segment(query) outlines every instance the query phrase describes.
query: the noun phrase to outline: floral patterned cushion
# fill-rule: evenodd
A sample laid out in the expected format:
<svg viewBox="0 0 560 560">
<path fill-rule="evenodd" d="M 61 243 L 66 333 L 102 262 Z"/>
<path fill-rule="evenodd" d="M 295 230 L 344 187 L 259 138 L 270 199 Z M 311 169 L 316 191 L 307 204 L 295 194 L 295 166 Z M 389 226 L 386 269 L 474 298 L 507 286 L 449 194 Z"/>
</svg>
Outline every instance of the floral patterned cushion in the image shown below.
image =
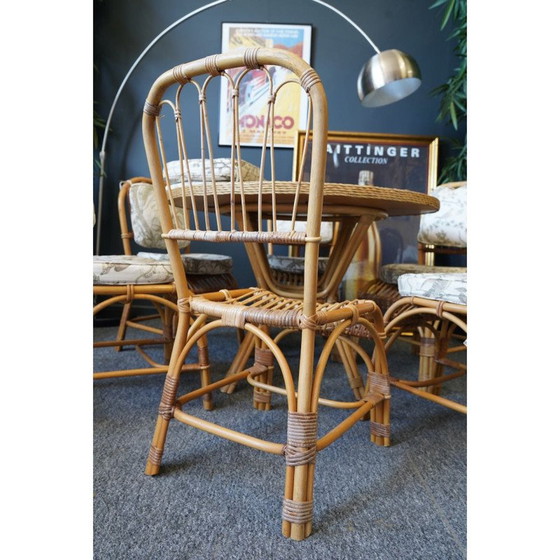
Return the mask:
<svg viewBox="0 0 560 560">
<path fill-rule="evenodd" d="M 384 282 L 391 284 L 397 284 L 398 278 L 404 274 L 421 273 L 467 273 L 467 267 L 458 267 L 436 266 L 422 265 L 414 263 L 393 263 L 381 267 L 380 274 L 380 279 Z"/>
<path fill-rule="evenodd" d="M 196 253 L 182 254 L 182 259 L 185 266 L 186 273 L 194 275 L 214 275 L 231 273 L 233 266 L 233 260 L 230 256 L 218 254 Z M 163 262 L 169 262 L 169 257 L 167 253 L 157 253 L 139 252 L 137 256 L 151 258 Z"/>
<path fill-rule="evenodd" d="M 189 168 L 192 182 L 202 182 L 204 170 L 205 170 L 206 180 L 209 182 L 212 178 L 210 164 L 210 160 L 204 159 L 204 169 L 203 169 L 203 159 L 189 159 Z M 227 181 L 231 179 L 231 158 L 214 158 L 214 175 L 216 181 Z M 247 181 L 255 181 L 259 179 L 259 167 L 242 160 L 239 163 L 243 179 Z M 170 185 L 181 181 L 181 164 L 180 160 L 174 160 L 167 163 L 167 171 L 169 175 Z M 236 165 L 236 179 L 238 179 L 238 169 Z"/>
<path fill-rule="evenodd" d="M 398 288 L 401 296 L 414 296 L 460 304 L 467 304 L 467 273 L 443 273 L 441 274 L 429 273 L 427 274 L 405 274 L 399 277 L 398 282 Z"/>
<path fill-rule="evenodd" d="M 299 274 L 303 274 L 304 270 L 304 257 L 296 257 L 272 255 L 268 255 L 269 264 L 271 269 L 283 272 Z M 319 257 L 318 268 L 319 274 L 323 274 L 326 268 L 328 261 L 328 257 Z"/>
<path fill-rule="evenodd" d="M 422 215 L 417 239 L 420 243 L 457 247 L 467 247 L 467 188 L 466 184 L 458 187 L 437 186 L 430 194 L 440 200 L 440 208 L 436 213 Z"/>
<path fill-rule="evenodd" d="M 173 281 L 173 276 L 171 266 L 167 263 L 148 258 L 145 258 L 134 255 L 93 256 L 93 283 L 96 285 L 157 284 L 165 284 Z"/>
<path fill-rule="evenodd" d="M 136 183 L 131 186 L 129 191 L 130 213 L 131 224 L 135 242 L 139 245 L 143 247 L 155 249 L 166 249 L 164 241 L 161 237 L 162 231 L 159 218 L 156 201 L 152 185 L 148 183 Z M 177 207 L 178 219 L 180 224 L 184 225 L 184 216 L 181 209 Z M 190 243 L 187 241 L 179 241 L 179 247 L 184 248 Z"/>
</svg>

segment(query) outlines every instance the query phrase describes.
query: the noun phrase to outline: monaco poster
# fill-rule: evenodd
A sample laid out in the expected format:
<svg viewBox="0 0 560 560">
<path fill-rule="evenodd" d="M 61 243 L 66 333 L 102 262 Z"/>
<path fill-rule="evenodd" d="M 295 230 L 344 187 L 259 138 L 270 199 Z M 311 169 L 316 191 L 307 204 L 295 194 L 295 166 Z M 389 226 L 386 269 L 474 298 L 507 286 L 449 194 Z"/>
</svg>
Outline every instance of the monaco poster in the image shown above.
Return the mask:
<svg viewBox="0 0 560 560">
<path fill-rule="evenodd" d="M 222 52 L 243 47 L 261 47 L 285 49 L 294 53 L 310 63 L 311 25 L 298 25 L 247 23 L 222 23 Z M 244 76 L 239 86 L 240 135 L 241 145 L 250 146 L 262 146 L 266 125 L 266 118 L 270 88 L 265 71 L 256 69 Z M 299 86 L 289 85 L 278 94 L 274 112 L 274 144 L 278 147 L 294 148 L 298 130 L 305 128 L 307 115 L 307 96 Z M 223 79 L 221 87 L 220 110 L 220 127 L 219 144 L 224 145 L 231 145 L 232 139 L 230 111 L 232 107 L 228 100 L 231 86 L 228 80 Z M 290 73 L 287 69 L 272 68 L 271 73 L 274 88 L 275 84 L 282 83 Z M 238 74 L 233 71 L 231 75 L 234 81 Z"/>
</svg>

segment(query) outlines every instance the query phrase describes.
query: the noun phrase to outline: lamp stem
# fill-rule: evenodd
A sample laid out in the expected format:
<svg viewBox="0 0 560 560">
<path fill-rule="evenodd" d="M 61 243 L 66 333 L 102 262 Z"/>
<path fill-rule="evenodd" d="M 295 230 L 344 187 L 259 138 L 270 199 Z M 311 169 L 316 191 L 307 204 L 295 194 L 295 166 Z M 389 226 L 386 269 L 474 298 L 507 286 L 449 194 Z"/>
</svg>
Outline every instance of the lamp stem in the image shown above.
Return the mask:
<svg viewBox="0 0 560 560">
<path fill-rule="evenodd" d="M 377 53 L 380 53 L 380 49 L 376 46 L 369 36 L 353 21 L 347 16 L 339 10 L 331 5 L 321 0 L 310 0 L 332 10 L 345 20 L 351 25 L 361 34 Z"/>
<path fill-rule="evenodd" d="M 100 174 L 98 194 L 97 219 L 96 254 L 100 255 L 102 205 L 103 199 L 105 163 L 105 148 L 112 118 L 115 107 L 122 91 L 130 76 L 140 62 L 147 53 L 161 38 L 178 25 L 184 21 L 205 10 L 230 0 L 216 0 L 192 11 L 174 22 L 156 36 L 138 57 L 128 71 L 120 85 L 114 99 L 107 118 L 100 152 Z"/>
</svg>

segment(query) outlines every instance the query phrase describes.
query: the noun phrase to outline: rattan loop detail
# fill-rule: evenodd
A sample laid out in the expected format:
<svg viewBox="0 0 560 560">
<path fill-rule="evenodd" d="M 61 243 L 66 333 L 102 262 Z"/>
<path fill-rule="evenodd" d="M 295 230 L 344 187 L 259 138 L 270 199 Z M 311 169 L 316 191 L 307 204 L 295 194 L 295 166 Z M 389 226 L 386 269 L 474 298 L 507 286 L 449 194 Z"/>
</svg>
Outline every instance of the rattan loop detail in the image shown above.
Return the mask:
<svg viewBox="0 0 560 560">
<path fill-rule="evenodd" d="M 205 58 L 205 68 L 208 73 L 213 76 L 218 76 L 221 72 L 220 68 L 219 68 L 217 63 L 218 55 L 213 55 Z"/>
<path fill-rule="evenodd" d="M 189 298 L 181 298 L 177 300 L 177 307 L 179 312 L 183 312 L 186 313 L 190 312 L 190 302 Z"/>
<path fill-rule="evenodd" d="M 155 105 L 147 101 L 145 101 L 143 112 L 152 117 L 156 117 L 159 115 L 161 107 L 159 105 Z"/>
<path fill-rule="evenodd" d="M 294 412 L 288 412 L 287 442 L 283 449 L 287 466 L 297 466 L 314 463 L 317 452 L 316 446 L 317 442 L 317 413 L 311 412 L 306 413 Z"/>
<path fill-rule="evenodd" d="M 166 420 L 170 420 L 173 416 L 175 407 L 173 406 L 168 406 L 160 405 L 158 409 L 158 414 L 163 418 Z"/>
<path fill-rule="evenodd" d="M 244 56 L 244 64 L 247 68 L 252 69 L 256 69 L 260 68 L 260 64 L 258 62 L 258 55 L 259 47 L 252 47 L 254 48 L 249 48 L 245 51 Z"/>
<path fill-rule="evenodd" d="M 255 391 L 253 395 L 253 401 L 256 403 L 260 403 L 269 404 L 271 401 L 271 396 L 270 392 L 266 391 Z"/>
<path fill-rule="evenodd" d="M 274 357 L 271 350 L 267 348 L 255 348 L 255 361 L 257 364 L 269 367 L 273 366 L 274 362 Z"/>
<path fill-rule="evenodd" d="M 162 395 L 160 408 L 168 407 L 172 407 L 174 405 L 176 396 L 179 379 L 172 377 L 166 377 L 164 384 Z"/>
<path fill-rule="evenodd" d="M 222 321 L 224 325 L 239 328 L 243 328 L 246 322 L 246 316 L 245 309 L 241 307 L 237 307 L 232 305 L 222 312 Z"/>
<path fill-rule="evenodd" d="M 370 371 L 368 374 L 368 397 L 373 396 L 373 392 L 379 393 L 386 397 L 390 395 L 390 387 L 389 376 L 375 372 Z"/>
<path fill-rule="evenodd" d="M 299 523 L 301 524 L 311 522 L 313 513 L 313 501 L 299 502 L 285 498 L 283 502 L 282 519 L 294 523 Z"/>
<path fill-rule="evenodd" d="M 190 81 L 190 77 L 184 74 L 183 69 L 183 65 L 173 67 L 173 71 L 172 71 L 174 79 L 179 83 L 183 85 L 189 82 Z"/>
<path fill-rule="evenodd" d="M 380 437 L 384 437 L 389 438 L 390 436 L 390 424 L 383 424 L 371 421 L 370 424 L 370 431 L 371 435 Z"/>
<path fill-rule="evenodd" d="M 300 83 L 303 89 L 307 92 L 309 92 L 310 88 L 317 83 L 321 83 L 321 80 L 317 73 L 313 69 L 309 69 L 300 77 Z"/>
<path fill-rule="evenodd" d="M 420 339 L 419 352 L 419 356 L 432 358 L 436 356 L 435 339 L 433 338 L 427 338 L 423 337 Z"/>
<path fill-rule="evenodd" d="M 306 316 L 302 314 L 298 318 L 298 324 L 300 328 L 307 328 L 316 330 L 318 327 L 317 321 L 316 320 L 317 316 L 316 314 L 312 316 Z"/>
<path fill-rule="evenodd" d="M 161 463 L 161 461 L 163 453 L 163 449 L 161 449 L 157 448 L 152 445 L 150 447 L 148 459 L 154 465 L 159 466 Z"/>
</svg>

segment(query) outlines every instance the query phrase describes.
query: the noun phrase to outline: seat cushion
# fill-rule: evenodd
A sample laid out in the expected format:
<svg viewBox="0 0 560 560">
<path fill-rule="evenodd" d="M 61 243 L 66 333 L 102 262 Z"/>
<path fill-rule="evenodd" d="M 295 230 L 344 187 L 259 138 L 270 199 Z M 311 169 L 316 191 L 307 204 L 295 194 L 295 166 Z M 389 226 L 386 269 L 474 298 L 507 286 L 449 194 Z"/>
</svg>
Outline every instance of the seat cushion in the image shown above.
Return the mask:
<svg viewBox="0 0 560 560">
<path fill-rule="evenodd" d="M 467 303 L 467 273 L 444 273 L 440 274 L 432 273 L 425 274 L 404 274 L 399 277 L 398 282 L 398 288 L 401 296 L 416 296 L 436 300 L 466 305 Z"/>
<path fill-rule="evenodd" d="M 210 275 L 227 274 L 232 272 L 233 264 L 233 260 L 230 256 L 219 254 L 197 253 L 182 254 L 182 259 L 185 266 L 186 273 L 193 275 Z M 169 262 L 169 257 L 167 253 L 161 253 L 139 252 L 138 256 L 157 260 L 161 262 Z"/>
<path fill-rule="evenodd" d="M 165 284 L 173 281 L 173 274 L 170 264 L 160 261 L 148 258 L 141 257 L 134 255 L 102 255 L 104 256 L 93 256 L 93 283 L 96 285 L 120 285 Z"/>
<path fill-rule="evenodd" d="M 467 247 L 467 189 L 466 184 L 458 187 L 440 186 L 428 194 L 440 199 L 440 208 L 437 212 L 421 216 L 417 239 L 420 243 L 452 247 Z"/>
<path fill-rule="evenodd" d="M 273 255 L 268 255 L 268 259 L 270 268 L 277 271 L 296 274 L 303 274 L 304 270 L 304 257 L 296 257 Z M 325 272 L 328 261 L 328 257 L 320 257 L 318 264 L 318 271 L 320 275 Z"/>
<path fill-rule="evenodd" d="M 381 267 L 380 274 L 380 279 L 384 282 L 391 284 L 397 284 L 399 277 L 404 274 L 438 273 L 467 273 L 467 267 L 456 267 L 436 266 L 422 265 L 414 263 L 393 263 Z"/>
</svg>

